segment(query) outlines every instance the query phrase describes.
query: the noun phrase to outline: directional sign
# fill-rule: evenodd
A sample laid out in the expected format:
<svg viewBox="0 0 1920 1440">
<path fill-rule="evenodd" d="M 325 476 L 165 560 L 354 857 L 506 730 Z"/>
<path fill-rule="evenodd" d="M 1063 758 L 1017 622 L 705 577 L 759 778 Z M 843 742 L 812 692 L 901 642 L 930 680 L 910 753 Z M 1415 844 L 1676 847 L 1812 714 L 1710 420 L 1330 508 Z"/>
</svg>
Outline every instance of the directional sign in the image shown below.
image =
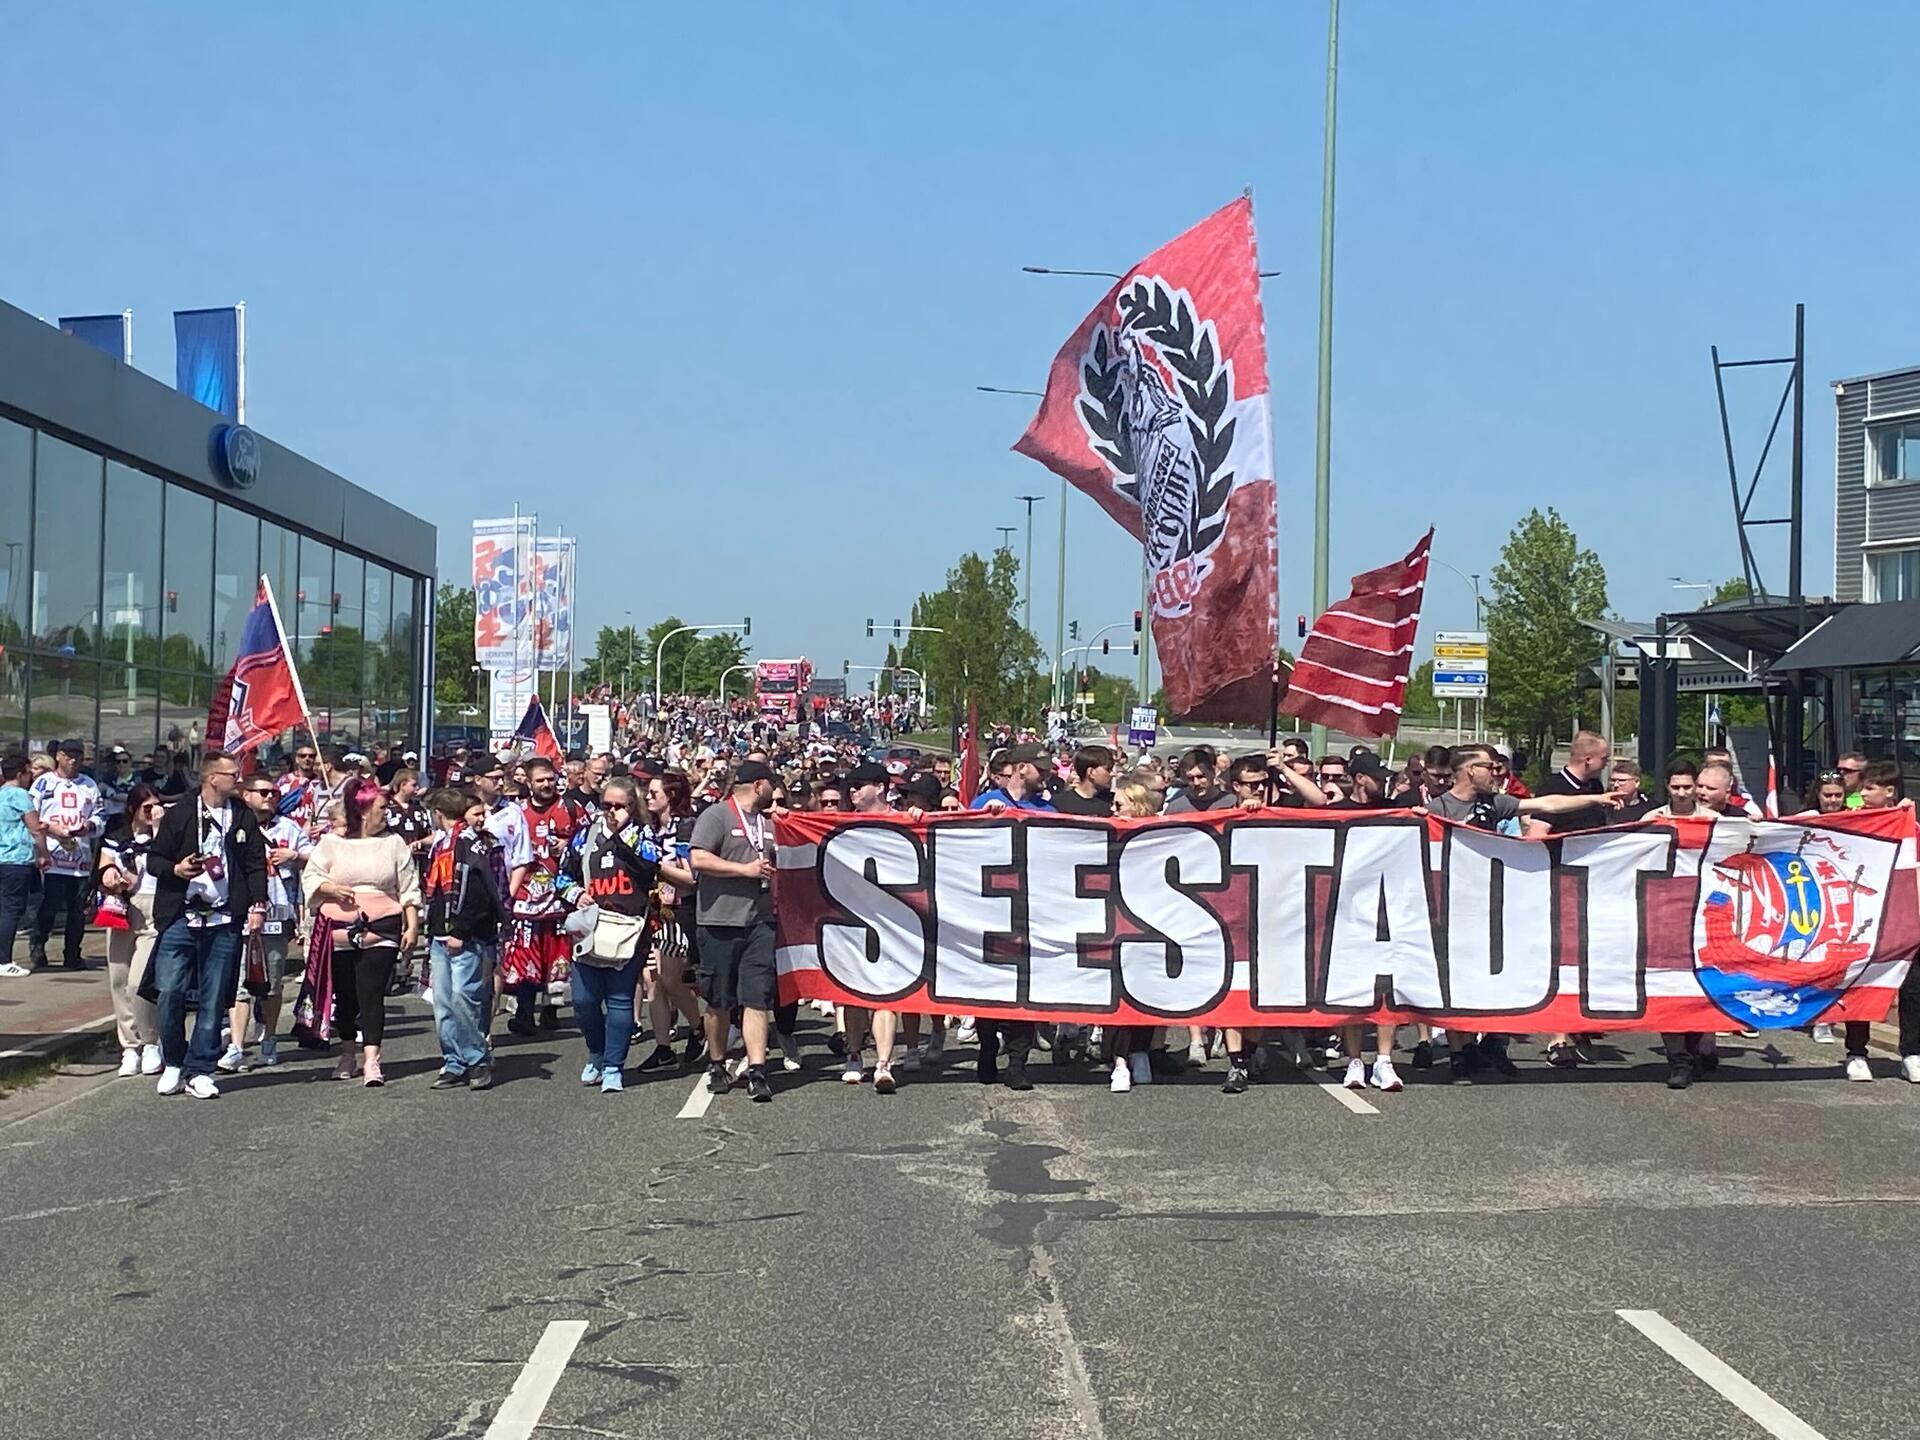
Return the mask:
<svg viewBox="0 0 1920 1440">
<path fill-rule="evenodd" d="M 1488 647 L 1484 645 L 1437 643 L 1434 647 L 1435 657 L 1442 659 L 1486 659 L 1488 655 Z"/>
<path fill-rule="evenodd" d="M 1434 672 L 1432 678 L 1432 693 L 1436 698 L 1485 699 L 1488 694 L 1488 637 L 1485 631 L 1438 631 L 1434 641 Z"/>
</svg>

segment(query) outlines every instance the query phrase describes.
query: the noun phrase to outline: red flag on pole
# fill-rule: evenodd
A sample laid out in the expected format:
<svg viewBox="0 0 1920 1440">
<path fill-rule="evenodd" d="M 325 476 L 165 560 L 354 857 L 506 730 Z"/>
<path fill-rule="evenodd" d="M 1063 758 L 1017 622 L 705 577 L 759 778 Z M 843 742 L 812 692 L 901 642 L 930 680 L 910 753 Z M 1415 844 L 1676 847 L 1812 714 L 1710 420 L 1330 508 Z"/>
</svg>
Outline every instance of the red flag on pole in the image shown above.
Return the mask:
<svg viewBox="0 0 1920 1440">
<path fill-rule="evenodd" d="M 538 694 L 531 698 L 528 708 L 512 738 L 512 742 L 516 749 L 530 749 L 531 753 L 557 763 L 561 758 L 562 752 Z"/>
<path fill-rule="evenodd" d="M 306 703 L 265 576 L 259 579 L 255 602 L 242 627 L 235 662 L 216 687 L 208 715 L 206 748 L 240 758 L 306 718 Z"/>
<path fill-rule="evenodd" d="M 1136 264 L 1083 320 L 1053 361 L 1042 406 L 1014 449 L 1044 464 L 1090 496 L 1142 544 L 1149 577 L 1153 628 L 1170 709 L 1181 717 L 1247 710 L 1267 714 L 1270 663 L 1277 644 L 1277 537 L 1264 335 L 1251 200 L 1242 197 Z"/>
<path fill-rule="evenodd" d="M 967 712 L 966 731 L 959 748 L 956 782 L 956 790 L 963 807 L 971 808 L 979 789 L 980 767 L 978 734 L 979 728 L 977 701 L 970 699 Z"/>
<path fill-rule="evenodd" d="M 1433 533 L 1431 529 L 1401 561 L 1355 577 L 1351 595 L 1333 605 L 1315 623 L 1294 666 L 1281 712 L 1352 735 L 1377 737 L 1395 734 L 1401 717 L 1420 615 Z"/>
</svg>

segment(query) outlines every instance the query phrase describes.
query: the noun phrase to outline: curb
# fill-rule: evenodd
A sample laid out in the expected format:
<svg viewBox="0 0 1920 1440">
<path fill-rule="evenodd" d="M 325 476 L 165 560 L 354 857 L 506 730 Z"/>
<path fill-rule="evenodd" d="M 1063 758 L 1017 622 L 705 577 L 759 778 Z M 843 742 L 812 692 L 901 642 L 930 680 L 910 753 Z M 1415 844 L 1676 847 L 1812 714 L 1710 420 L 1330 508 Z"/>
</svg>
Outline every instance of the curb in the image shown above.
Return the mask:
<svg viewBox="0 0 1920 1440">
<path fill-rule="evenodd" d="M 113 1016 L 109 1015 L 69 1030 L 38 1036 L 17 1047 L 0 1052 L 0 1077 L 4 1077 L 22 1069 L 60 1057 L 71 1052 L 88 1048 L 102 1035 L 113 1028 Z"/>
</svg>

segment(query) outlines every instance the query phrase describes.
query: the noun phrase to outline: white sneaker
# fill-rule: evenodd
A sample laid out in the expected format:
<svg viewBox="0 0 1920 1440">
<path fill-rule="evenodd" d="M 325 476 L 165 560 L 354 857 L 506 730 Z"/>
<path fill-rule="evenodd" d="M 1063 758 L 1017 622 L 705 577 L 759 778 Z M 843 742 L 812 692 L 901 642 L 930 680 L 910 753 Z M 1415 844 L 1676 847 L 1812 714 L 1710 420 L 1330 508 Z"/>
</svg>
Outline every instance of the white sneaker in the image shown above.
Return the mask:
<svg viewBox="0 0 1920 1440">
<path fill-rule="evenodd" d="M 728 1062 L 728 1073 L 733 1080 L 738 1081 L 746 1072 L 749 1067 L 749 1058 L 743 1054 L 732 1059 Z"/>
<path fill-rule="evenodd" d="M 1402 1091 L 1403 1083 L 1396 1071 L 1390 1056 L 1379 1056 L 1372 1067 L 1371 1084 L 1376 1088 L 1389 1093 Z"/>
<path fill-rule="evenodd" d="M 163 1096 L 171 1096 L 179 1093 L 183 1087 L 182 1071 L 180 1067 L 167 1066 L 162 1071 L 156 1086 L 156 1093 Z"/>
<path fill-rule="evenodd" d="M 140 1070 L 141 1075 L 158 1075 L 161 1071 L 163 1064 L 162 1050 L 158 1044 L 149 1044 L 142 1047 L 141 1053 Z"/>
<path fill-rule="evenodd" d="M 864 1078 L 864 1068 L 860 1056 L 856 1054 L 847 1056 L 842 1075 L 843 1083 L 856 1086 L 862 1083 Z"/>
<path fill-rule="evenodd" d="M 1207 1059 L 1206 1049 L 1202 1041 L 1197 1038 L 1190 1042 L 1187 1051 L 1187 1057 L 1190 1068 L 1201 1068 L 1205 1066 Z"/>
<path fill-rule="evenodd" d="M 1862 1056 L 1853 1056 L 1848 1058 L 1845 1068 L 1845 1076 L 1847 1080 L 1857 1082 L 1871 1082 L 1874 1078 L 1868 1060 Z"/>
<path fill-rule="evenodd" d="M 1828 1023 L 1816 1023 L 1812 1030 L 1812 1039 L 1815 1043 L 1826 1044 L 1836 1043 L 1837 1036 L 1832 1025 Z"/>
<path fill-rule="evenodd" d="M 245 1057 L 244 1050 L 237 1044 L 231 1044 L 216 1062 L 216 1068 L 224 1072 L 231 1073 L 238 1072 L 243 1066 Z"/>
<path fill-rule="evenodd" d="M 128 1077 L 136 1075 L 140 1072 L 141 1052 L 138 1047 L 124 1047 L 122 1057 L 117 1073 L 119 1077 Z"/>
<path fill-rule="evenodd" d="M 1367 1083 L 1366 1065 L 1356 1057 L 1348 1061 L 1342 1083 L 1345 1088 L 1351 1090 L 1365 1090 Z"/>
<path fill-rule="evenodd" d="M 1920 1084 L 1920 1055 L 1906 1055 L 1901 1062 L 1901 1073 L 1904 1079 L 1911 1083 Z"/>
<path fill-rule="evenodd" d="M 1146 1051 L 1135 1051 L 1128 1057 L 1133 1083 L 1140 1085 L 1148 1085 L 1152 1083 L 1150 1056 Z"/>
<path fill-rule="evenodd" d="M 1339 1059 L 1343 1052 L 1338 1041 L 1325 1045 L 1323 1053 L 1326 1061 L 1331 1062 Z"/>
<path fill-rule="evenodd" d="M 955 1032 L 957 1042 L 963 1044 L 974 1044 L 977 1040 L 977 1024 L 974 1017 L 961 1017 Z"/>
<path fill-rule="evenodd" d="M 1116 1061 L 1112 1070 L 1109 1089 L 1113 1093 L 1128 1093 L 1134 1085 L 1128 1062 L 1123 1058 Z"/>
<path fill-rule="evenodd" d="M 194 1099 L 209 1100 L 219 1098 L 220 1092 L 212 1078 L 204 1075 L 197 1075 L 187 1081 L 185 1088 L 188 1095 Z"/>
<path fill-rule="evenodd" d="M 797 1037 L 791 1034 L 779 1035 L 779 1044 L 783 1059 L 783 1068 L 789 1072 L 798 1072 L 802 1067 L 801 1056 Z"/>
</svg>

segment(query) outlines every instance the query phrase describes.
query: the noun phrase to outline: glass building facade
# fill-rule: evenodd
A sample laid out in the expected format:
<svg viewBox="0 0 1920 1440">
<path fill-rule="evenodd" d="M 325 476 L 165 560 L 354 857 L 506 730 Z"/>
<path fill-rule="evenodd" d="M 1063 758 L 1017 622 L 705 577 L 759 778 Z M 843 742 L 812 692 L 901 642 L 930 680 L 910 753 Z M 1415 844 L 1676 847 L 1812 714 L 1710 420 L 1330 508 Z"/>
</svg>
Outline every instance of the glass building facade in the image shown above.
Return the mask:
<svg viewBox="0 0 1920 1440">
<path fill-rule="evenodd" d="M 231 665 L 261 573 L 269 578 L 321 741 L 365 750 L 376 743 L 425 743 L 430 716 L 420 705 L 430 683 L 431 527 L 266 441 L 283 477 L 279 486 L 221 492 L 206 474 L 179 474 L 140 456 L 137 427 L 122 437 L 125 449 L 41 422 L 0 389 L 0 750 L 45 749 L 60 739 L 82 739 L 92 749 L 121 745 L 140 757 L 157 748 L 193 752 L 203 737 L 212 690 Z M 97 359 L 120 374 L 104 377 L 155 411 L 156 452 L 178 454 L 183 472 L 202 450 L 189 437 L 211 433 L 210 412 L 103 356 Z M 397 531 L 417 561 L 412 571 L 368 551 Z M 179 405 L 188 407 L 189 443 L 168 449 Z M 100 408 L 119 419 L 128 410 L 108 392 Z M 96 357 L 72 359 L 59 350 L 61 362 L 91 367 Z M 275 508 L 306 510 L 306 524 Z M 342 544 L 345 531 L 369 544 Z"/>
</svg>

